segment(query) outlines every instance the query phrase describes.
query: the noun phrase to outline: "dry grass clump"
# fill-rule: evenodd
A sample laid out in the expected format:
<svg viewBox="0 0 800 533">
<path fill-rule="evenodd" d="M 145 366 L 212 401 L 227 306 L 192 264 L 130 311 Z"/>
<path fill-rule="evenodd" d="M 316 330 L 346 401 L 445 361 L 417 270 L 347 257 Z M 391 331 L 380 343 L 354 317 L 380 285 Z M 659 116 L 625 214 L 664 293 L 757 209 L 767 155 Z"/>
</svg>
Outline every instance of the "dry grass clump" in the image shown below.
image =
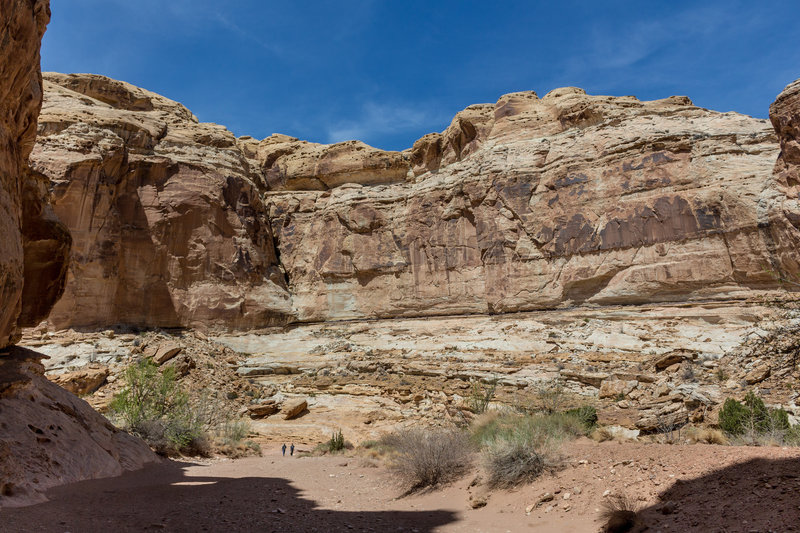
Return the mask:
<svg viewBox="0 0 800 533">
<path fill-rule="evenodd" d="M 691 427 L 686 429 L 686 438 L 692 443 L 700 443 L 724 445 L 728 444 L 728 440 L 723 432 L 717 429 L 709 428 L 701 428 Z"/>
<path fill-rule="evenodd" d="M 528 415 L 514 413 L 496 414 L 486 415 L 477 419 L 471 428 L 473 440 L 482 450 L 483 465 L 488 477 L 488 484 L 492 487 L 509 487 L 533 481 L 543 473 L 556 467 L 560 461 L 556 452 L 560 442 L 585 434 L 587 428 L 578 416 L 563 413 Z"/>
<path fill-rule="evenodd" d="M 466 434 L 460 430 L 432 428 L 409 428 L 383 437 L 380 443 L 393 451 L 390 466 L 409 486 L 408 493 L 418 490 L 443 484 L 457 479 L 464 474 L 471 463 L 471 448 Z"/>
<path fill-rule="evenodd" d="M 622 533 L 633 530 L 638 524 L 638 515 L 639 507 L 636 501 L 625 494 L 614 494 L 604 499 L 601 505 L 600 519 L 604 524 L 602 531 L 608 533 Z"/>
<path fill-rule="evenodd" d="M 605 427 L 598 427 L 589 434 L 589 438 L 597 442 L 601 442 L 612 441 L 616 438 L 612 431 Z"/>
</svg>

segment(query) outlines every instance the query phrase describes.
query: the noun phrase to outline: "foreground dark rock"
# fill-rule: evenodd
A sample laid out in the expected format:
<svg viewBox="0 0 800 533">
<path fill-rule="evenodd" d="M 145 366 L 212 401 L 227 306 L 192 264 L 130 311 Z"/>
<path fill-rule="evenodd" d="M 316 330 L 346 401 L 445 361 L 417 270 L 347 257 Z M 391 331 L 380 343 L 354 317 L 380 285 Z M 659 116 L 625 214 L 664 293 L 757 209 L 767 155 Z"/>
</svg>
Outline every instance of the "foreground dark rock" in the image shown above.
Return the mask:
<svg viewBox="0 0 800 533">
<path fill-rule="evenodd" d="M 0 507 L 23 505 L 45 500 L 43 492 L 54 486 L 77 481 L 118 475 L 127 470 L 137 469 L 159 459 L 144 442 L 116 428 L 84 401 L 43 377 L 44 368 L 40 361 L 42 355 L 24 348 L 10 346 L 0 359 L 0 478 Z"/>
</svg>

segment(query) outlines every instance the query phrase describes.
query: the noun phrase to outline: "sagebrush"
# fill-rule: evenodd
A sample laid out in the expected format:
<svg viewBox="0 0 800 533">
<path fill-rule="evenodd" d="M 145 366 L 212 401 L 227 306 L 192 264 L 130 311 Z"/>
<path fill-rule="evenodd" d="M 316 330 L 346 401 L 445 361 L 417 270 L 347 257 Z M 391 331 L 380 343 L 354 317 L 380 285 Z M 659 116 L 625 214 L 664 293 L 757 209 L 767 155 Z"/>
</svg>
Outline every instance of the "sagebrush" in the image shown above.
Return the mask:
<svg viewBox="0 0 800 533">
<path fill-rule="evenodd" d="M 463 431 L 455 429 L 421 428 L 410 428 L 385 436 L 381 443 L 392 450 L 391 468 L 408 484 L 410 491 L 431 487 L 452 481 L 464 474 L 471 463 L 471 449 L 467 435 Z"/>
</svg>

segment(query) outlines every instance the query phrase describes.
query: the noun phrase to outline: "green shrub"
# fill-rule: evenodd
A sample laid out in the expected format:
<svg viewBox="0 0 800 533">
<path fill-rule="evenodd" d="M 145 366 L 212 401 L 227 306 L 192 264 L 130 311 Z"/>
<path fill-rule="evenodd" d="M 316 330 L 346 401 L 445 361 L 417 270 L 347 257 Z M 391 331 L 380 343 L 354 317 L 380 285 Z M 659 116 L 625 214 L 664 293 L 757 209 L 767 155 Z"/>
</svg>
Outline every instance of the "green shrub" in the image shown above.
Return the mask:
<svg viewBox="0 0 800 533">
<path fill-rule="evenodd" d="M 345 441 L 341 430 L 337 430 L 337 432 L 334 432 L 328 443 L 328 448 L 330 452 L 334 452 L 341 451 L 345 449 Z"/>
<path fill-rule="evenodd" d="M 743 404 L 732 398 L 727 398 L 719 414 L 719 424 L 721 429 L 730 435 L 736 437 L 745 437 L 748 442 L 759 443 L 764 441 L 763 437 L 779 442 L 793 439 L 798 430 L 790 427 L 788 413 L 782 409 L 771 409 L 766 406 L 763 400 L 751 391 L 746 395 Z"/>
<path fill-rule="evenodd" d="M 746 407 L 736 400 L 728 397 L 719 413 L 719 425 L 722 430 L 732 435 L 740 435 L 744 433 L 747 425 L 751 417 L 751 411 Z"/>
<path fill-rule="evenodd" d="M 598 420 L 597 412 L 595 407 L 585 405 L 565 411 L 565 415 L 574 417 L 582 423 L 587 433 L 596 427 Z"/>
<path fill-rule="evenodd" d="M 114 397 L 110 405 L 111 413 L 127 431 L 139 436 L 158 452 L 167 454 L 179 451 L 186 451 L 202 453 L 207 450 L 208 444 L 203 425 L 189 405 L 189 396 L 178 387 L 174 367 L 165 367 L 162 373 L 157 366 L 149 360 L 143 360 L 127 368 L 123 377 L 125 386 L 121 392 Z"/>
</svg>

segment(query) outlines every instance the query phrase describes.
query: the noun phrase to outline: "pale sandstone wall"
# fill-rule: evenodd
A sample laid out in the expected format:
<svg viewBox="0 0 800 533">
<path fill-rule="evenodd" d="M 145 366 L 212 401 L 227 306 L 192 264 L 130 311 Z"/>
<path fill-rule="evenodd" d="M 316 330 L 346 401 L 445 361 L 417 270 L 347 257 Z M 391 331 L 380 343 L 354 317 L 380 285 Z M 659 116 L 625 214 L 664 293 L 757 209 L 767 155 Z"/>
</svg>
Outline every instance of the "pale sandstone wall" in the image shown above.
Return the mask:
<svg viewBox="0 0 800 533">
<path fill-rule="evenodd" d="M 779 141 L 768 121 L 698 108 L 683 96 L 644 103 L 633 97 L 591 96 L 576 88 L 556 89 L 542 98 L 531 92 L 506 94 L 495 104 L 474 105 L 457 114 L 445 132 L 426 135 L 405 152 L 385 152 L 355 141 L 323 146 L 276 134 L 260 141 L 247 137 L 236 139 L 222 126 L 199 123 L 184 106 L 144 90 L 102 76 L 50 74 L 32 167 L 54 183 L 56 212 L 69 225 L 75 244 L 66 294 L 49 318 L 53 326 L 102 326 L 119 323 L 153 326 L 251 328 L 294 321 L 468 313 L 507 312 L 585 304 L 608 305 L 751 297 L 797 274 L 796 194 L 785 172 L 774 170 Z"/>
<path fill-rule="evenodd" d="M 578 304 L 620 304 L 752 296 L 757 289 L 776 287 L 777 271 L 798 272 L 793 253 L 799 236 L 786 230 L 786 217 L 773 210 L 778 199 L 771 174 L 778 151 L 777 137 L 768 122 L 733 113 L 719 113 L 695 107 L 684 96 L 643 103 L 632 97 L 589 96 L 579 89 L 563 87 L 540 99 L 533 92 L 505 95 L 494 105 L 472 106 L 458 114 L 446 132 L 425 136 L 404 154 L 406 180 L 388 179 L 378 185 L 364 186 L 357 171 L 350 180 L 339 171 L 336 183 L 352 183 L 324 191 L 295 191 L 303 182 L 290 172 L 299 166 L 282 160 L 308 148 L 307 142 L 274 158 L 270 137 L 253 153 L 264 174 L 280 174 L 267 198 L 272 205 L 273 228 L 299 320 L 308 320 L 518 311 Z M 318 155 L 332 149 L 320 145 Z"/>
<path fill-rule="evenodd" d="M 45 78 L 45 101 L 40 118 L 38 141 L 31 157 L 32 167 L 54 184 L 54 211 L 68 225 L 75 241 L 66 292 L 48 319 L 54 327 L 80 326 L 99 327 L 116 324 L 171 327 L 175 326 L 249 328 L 285 323 L 291 312 L 289 296 L 275 253 L 269 220 L 258 191 L 259 175 L 251 172 L 231 133 L 221 126 L 201 123 L 182 105 L 129 84 L 94 75 L 69 75 L 46 73 Z"/>
</svg>

